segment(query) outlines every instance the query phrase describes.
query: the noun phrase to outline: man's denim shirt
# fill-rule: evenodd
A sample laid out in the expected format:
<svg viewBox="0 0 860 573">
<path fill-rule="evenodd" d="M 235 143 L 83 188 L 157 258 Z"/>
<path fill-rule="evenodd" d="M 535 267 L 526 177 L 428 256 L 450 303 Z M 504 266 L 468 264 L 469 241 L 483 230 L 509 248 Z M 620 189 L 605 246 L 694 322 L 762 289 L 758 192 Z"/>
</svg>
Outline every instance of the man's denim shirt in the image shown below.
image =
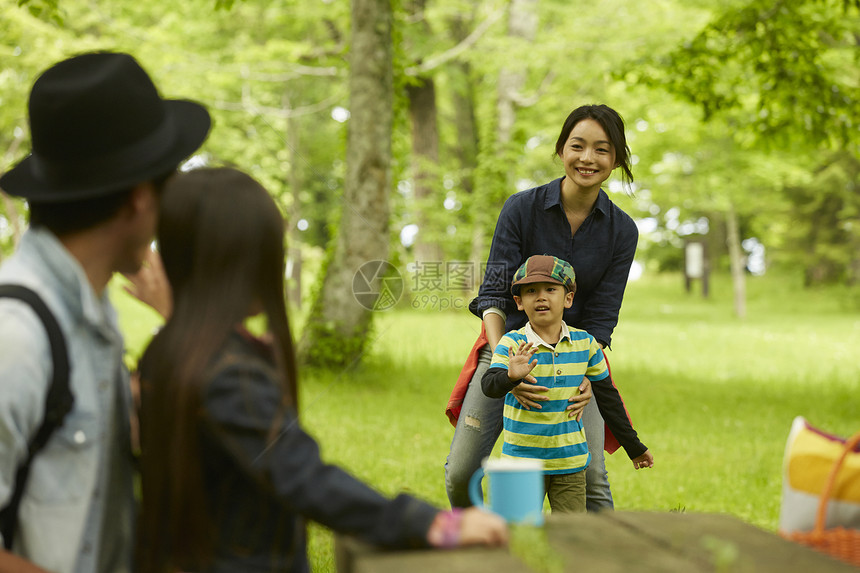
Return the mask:
<svg viewBox="0 0 860 573">
<path fill-rule="evenodd" d="M 15 254 L 0 266 L 0 283 L 25 285 L 39 293 L 57 319 L 66 338 L 70 362 L 70 383 L 75 401 L 72 410 L 41 452 L 34 459 L 20 509 L 14 552 L 51 571 L 79 573 L 129 571 L 132 551 L 134 509 L 128 415 L 131 403 L 127 371 L 123 364 L 123 344 L 113 309 L 106 295 L 96 296 L 82 268 L 53 234 L 39 227 L 26 231 Z M 27 444 L 43 420 L 45 397 L 52 371 L 48 339 L 41 322 L 31 308 L 18 300 L 0 299 L 0 505 L 6 505 L 11 493 L 17 466 L 26 458 Z"/>
</svg>

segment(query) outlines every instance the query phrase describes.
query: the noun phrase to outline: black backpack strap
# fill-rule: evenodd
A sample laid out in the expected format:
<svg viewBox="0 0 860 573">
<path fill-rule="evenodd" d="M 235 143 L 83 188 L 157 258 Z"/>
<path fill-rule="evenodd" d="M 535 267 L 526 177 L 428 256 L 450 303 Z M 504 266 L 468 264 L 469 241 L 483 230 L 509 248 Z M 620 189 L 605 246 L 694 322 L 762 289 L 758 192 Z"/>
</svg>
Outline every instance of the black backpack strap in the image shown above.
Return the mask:
<svg viewBox="0 0 860 573">
<path fill-rule="evenodd" d="M 0 297 L 13 298 L 23 301 L 35 311 L 43 324 L 49 340 L 53 367 L 51 383 L 45 398 L 45 415 L 41 425 L 28 445 L 28 457 L 16 472 L 14 490 L 7 504 L 0 512 L 0 529 L 6 549 L 11 548 L 17 524 L 18 510 L 28 476 L 31 463 L 34 457 L 46 444 L 54 431 L 61 426 L 65 417 L 71 410 L 74 400 L 69 383 L 69 359 L 65 339 L 56 319 L 39 295 L 29 288 L 19 285 L 0 285 Z"/>
</svg>

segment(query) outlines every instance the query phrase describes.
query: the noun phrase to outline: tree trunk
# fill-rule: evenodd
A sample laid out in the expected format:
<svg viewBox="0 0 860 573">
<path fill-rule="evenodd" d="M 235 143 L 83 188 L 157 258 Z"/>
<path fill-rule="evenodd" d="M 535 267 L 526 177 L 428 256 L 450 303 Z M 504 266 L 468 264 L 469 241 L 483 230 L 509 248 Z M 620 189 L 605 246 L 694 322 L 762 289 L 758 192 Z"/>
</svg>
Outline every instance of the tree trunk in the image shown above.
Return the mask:
<svg viewBox="0 0 860 573">
<path fill-rule="evenodd" d="M 459 179 L 461 188 L 464 193 L 471 195 L 474 189 L 473 173 L 477 165 L 478 134 L 475 110 L 475 90 L 471 67 L 467 61 L 457 60 L 450 64 L 449 72 L 453 86 L 452 93 L 457 140 L 454 145 L 454 154 L 458 161 L 461 174 Z M 471 26 L 471 19 L 468 24 L 458 15 L 451 23 L 451 30 L 455 40 L 459 43 L 465 39 Z"/>
<path fill-rule="evenodd" d="M 414 83 L 407 85 L 406 91 L 408 97 L 411 128 L 411 166 L 414 196 L 413 210 L 419 230 L 413 246 L 414 259 L 421 263 L 442 260 L 442 250 L 439 244 L 436 226 L 433 217 L 442 201 L 439 192 L 441 187 L 438 175 L 439 143 L 437 119 L 436 90 L 432 72 L 417 75 Z M 431 28 L 425 14 L 426 0 L 413 0 L 403 4 L 415 24 L 406 38 L 418 45 L 433 45 Z M 426 54 L 418 53 L 416 58 L 420 63 Z"/>
<path fill-rule="evenodd" d="M 742 319 L 746 317 L 745 271 L 744 257 L 741 242 L 737 214 L 732 203 L 730 204 L 726 214 L 726 222 L 727 236 L 726 240 L 730 259 L 730 267 L 732 280 L 734 300 L 734 308 L 736 316 Z"/>
<path fill-rule="evenodd" d="M 481 207 L 474 196 L 475 184 L 474 176 L 478 162 L 478 133 L 475 106 L 475 85 L 473 80 L 471 67 L 467 61 L 455 60 L 450 65 L 449 73 L 451 78 L 455 125 L 457 136 L 453 151 L 458 164 L 459 178 L 459 189 L 464 195 L 462 202 L 468 207 L 461 215 L 461 221 L 469 226 L 461 231 L 469 231 L 468 251 L 463 253 L 478 268 L 484 256 L 482 248 L 481 231 L 475 223 L 478 218 L 475 212 Z M 449 28 L 456 43 L 464 41 L 473 26 L 474 10 L 467 20 L 461 13 L 453 16 L 450 21 Z"/>
<path fill-rule="evenodd" d="M 287 177 L 291 197 L 291 201 L 287 216 L 287 277 L 288 281 L 287 290 L 287 298 L 294 305 L 300 308 L 302 299 L 301 271 L 302 267 L 302 252 L 300 246 L 301 242 L 297 225 L 301 215 L 300 189 L 302 188 L 302 179 L 299 167 L 301 159 L 298 152 L 299 146 L 299 130 L 298 119 L 289 114 L 286 121 L 286 130 L 285 139 L 288 148 L 289 164 L 289 171 Z M 292 108 L 289 95 L 285 90 L 283 97 L 283 108 L 287 110 Z"/>
<path fill-rule="evenodd" d="M 495 157 L 501 154 L 510 156 L 513 162 L 518 150 L 511 148 L 512 133 L 516 118 L 517 104 L 526 80 L 524 65 L 514 65 L 501 68 L 498 81 L 498 98 L 496 104 L 496 128 L 490 141 L 482 142 L 482 145 L 492 145 Z M 537 16 L 538 0 L 511 0 L 509 5 L 508 26 L 508 36 L 517 44 L 526 44 L 534 41 L 537 29 Z M 490 170 L 486 183 L 489 187 L 487 197 L 499 201 L 510 194 L 512 185 L 508 162 L 496 162 L 499 167 Z M 493 222 L 498 214 L 497 210 L 492 208 L 480 209 L 476 213 L 477 217 L 475 231 L 472 242 L 474 250 L 480 253 L 486 253 L 486 238 L 494 228 Z M 480 260 L 486 259 L 482 254 Z"/>
<path fill-rule="evenodd" d="M 498 125 L 497 134 L 500 142 L 506 144 L 511 140 L 511 136 L 516 117 L 516 102 L 520 95 L 526 79 L 525 66 L 518 65 L 513 67 L 507 66 L 500 71 L 498 87 L 499 96 L 497 103 Z M 538 0 L 511 0 L 508 24 L 508 36 L 520 42 L 530 42 L 534 40 L 537 28 L 537 10 Z"/>
<path fill-rule="evenodd" d="M 431 77 L 419 77 L 417 83 L 408 87 L 409 109 L 412 128 L 412 167 L 415 203 L 419 230 L 414 247 L 414 257 L 417 262 L 441 261 L 442 257 L 441 249 L 434 237 L 431 214 L 437 211 L 442 202 L 439 192 L 440 187 L 438 178 L 439 146 L 435 84 Z"/>
<path fill-rule="evenodd" d="M 389 245 L 389 192 L 391 173 L 391 136 L 393 117 L 392 46 L 391 36 L 392 14 L 390 0 L 352 0 L 352 42 L 350 54 L 350 116 L 347 140 L 346 174 L 342 211 L 337 234 L 323 269 L 324 277 L 311 310 L 300 349 L 303 359 L 310 363 L 333 367 L 351 365 L 359 361 L 366 346 L 374 305 L 369 303 L 366 288 L 360 302 L 353 290 L 353 282 L 362 266 L 368 263 L 376 271 L 387 260 Z M 380 277 L 371 272 L 370 279 L 371 294 L 380 292 Z"/>
</svg>

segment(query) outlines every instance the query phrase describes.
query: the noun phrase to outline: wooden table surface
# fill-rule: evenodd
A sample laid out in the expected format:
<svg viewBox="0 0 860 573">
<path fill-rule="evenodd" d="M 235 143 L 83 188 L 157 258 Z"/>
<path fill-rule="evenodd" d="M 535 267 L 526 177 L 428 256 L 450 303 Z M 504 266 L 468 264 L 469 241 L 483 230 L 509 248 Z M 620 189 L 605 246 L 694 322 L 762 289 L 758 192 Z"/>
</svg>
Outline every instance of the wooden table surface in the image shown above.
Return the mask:
<svg viewBox="0 0 860 573">
<path fill-rule="evenodd" d="M 544 529 L 553 557 L 532 568 L 508 549 L 469 548 L 445 551 L 382 551 L 345 536 L 336 536 L 335 549 L 338 573 L 415 573 L 430 572 L 453 573 L 586 573 L 671 572 L 756 573 L 761 572 L 858 573 L 859 569 L 815 551 L 785 540 L 777 535 L 745 523 L 730 515 L 715 514 L 638 512 L 605 512 L 600 514 L 548 515 Z"/>
</svg>

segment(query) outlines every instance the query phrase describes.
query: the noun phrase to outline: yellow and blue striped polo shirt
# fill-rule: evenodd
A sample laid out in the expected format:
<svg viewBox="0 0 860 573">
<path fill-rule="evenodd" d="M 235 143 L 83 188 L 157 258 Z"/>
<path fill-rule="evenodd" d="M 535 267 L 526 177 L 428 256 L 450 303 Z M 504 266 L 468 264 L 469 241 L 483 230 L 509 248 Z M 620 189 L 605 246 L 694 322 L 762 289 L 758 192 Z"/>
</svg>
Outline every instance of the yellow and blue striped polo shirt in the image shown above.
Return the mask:
<svg viewBox="0 0 860 573">
<path fill-rule="evenodd" d="M 532 342 L 538 349 L 532 358 L 538 361 L 531 374 L 537 379 L 537 385 L 548 387 L 548 401 L 541 402 L 542 409 L 525 410 L 509 392 L 505 397 L 503 426 L 504 430 L 503 458 L 543 459 L 546 474 L 558 474 L 575 473 L 586 468 L 590 460 L 584 429 L 580 421 L 568 416 L 569 398 L 577 393 L 585 375 L 592 381 L 602 380 L 609 375 L 602 350 L 596 340 L 585 331 L 569 327 L 562 321 L 562 336 L 554 348 L 542 340 L 528 324 L 519 330 L 509 332 L 502 337 L 494 352 L 491 367 L 507 369 L 511 352 L 515 352 L 521 342 Z"/>
</svg>

